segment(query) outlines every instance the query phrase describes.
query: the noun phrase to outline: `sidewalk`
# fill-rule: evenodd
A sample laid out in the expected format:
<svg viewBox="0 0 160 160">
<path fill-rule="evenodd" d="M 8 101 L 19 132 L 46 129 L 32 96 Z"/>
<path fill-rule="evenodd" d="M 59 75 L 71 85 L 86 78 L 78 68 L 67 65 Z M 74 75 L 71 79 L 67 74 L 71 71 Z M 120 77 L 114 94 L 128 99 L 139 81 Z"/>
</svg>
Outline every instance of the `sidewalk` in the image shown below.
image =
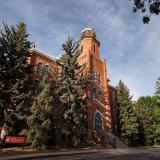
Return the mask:
<svg viewBox="0 0 160 160">
<path fill-rule="evenodd" d="M 103 159 L 113 158 L 117 160 L 123 160 L 125 157 L 125 160 L 130 160 L 134 158 L 134 160 L 138 159 L 141 160 L 159 160 L 160 158 L 160 149 L 158 148 L 153 147 L 147 148 L 139 148 L 141 147 L 135 148 L 109 149 L 103 148 L 99 148 L 87 147 L 89 148 L 75 149 L 67 149 L 63 151 L 64 150 L 48 150 L 44 152 L 40 152 L 20 153 L 7 155 L 7 151 L 5 155 L 1 156 L 3 154 L 0 154 L 0 160 L 25 160 L 32 159 L 51 158 L 55 160 L 60 159 L 62 158 L 63 160 L 70 159 L 79 159 Z"/>
<path fill-rule="evenodd" d="M 85 151 L 73 151 L 65 152 L 67 151 L 63 152 L 54 152 L 50 153 L 52 152 L 44 153 L 37 153 L 27 154 L 17 155 L 11 156 L 7 156 L 0 158 L 0 160 L 16 160 L 20 159 L 21 160 L 23 159 L 36 158 L 52 157 L 58 157 L 64 155 L 62 156 L 72 155 L 77 154 L 75 155 L 82 154 L 95 153 L 99 150 L 87 150 Z"/>
<path fill-rule="evenodd" d="M 27 148 L 26 147 L 23 151 L 22 147 L 6 148 L 1 152 L 0 153 L 0 160 L 6 160 L 23 159 L 29 158 L 48 157 L 58 157 L 63 155 L 64 156 L 75 154 L 80 154 L 91 153 L 95 153 L 100 150 L 107 149 L 106 147 L 98 146 L 100 147 L 95 146 L 93 147 L 89 147 L 76 149 L 72 148 L 58 148 L 58 147 L 51 150 L 39 151 L 35 151 L 31 149 Z"/>
</svg>

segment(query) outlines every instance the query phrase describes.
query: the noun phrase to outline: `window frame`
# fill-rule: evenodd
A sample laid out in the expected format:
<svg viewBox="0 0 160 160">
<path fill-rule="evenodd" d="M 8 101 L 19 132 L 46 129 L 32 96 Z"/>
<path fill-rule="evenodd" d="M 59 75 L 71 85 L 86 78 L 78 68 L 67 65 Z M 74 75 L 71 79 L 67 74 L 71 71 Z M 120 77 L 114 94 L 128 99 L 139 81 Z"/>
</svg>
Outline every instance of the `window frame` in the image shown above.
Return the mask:
<svg viewBox="0 0 160 160">
<path fill-rule="evenodd" d="M 102 77 L 100 72 L 98 75 L 98 85 L 100 85 L 101 87 L 102 83 Z"/>
<path fill-rule="evenodd" d="M 49 74 L 49 68 L 50 68 L 48 64 L 45 64 L 44 73 L 44 74 L 47 78 Z M 46 73 L 46 70 L 46 66 L 48 66 L 48 69 Z"/>
<path fill-rule="evenodd" d="M 38 62 L 37 68 L 37 72 L 39 76 L 42 76 L 43 70 L 43 66 L 42 62 Z"/>
<path fill-rule="evenodd" d="M 92 99 L 96 99 L 96 88 L 94 86 L 92 89 Z"/>
</svg>

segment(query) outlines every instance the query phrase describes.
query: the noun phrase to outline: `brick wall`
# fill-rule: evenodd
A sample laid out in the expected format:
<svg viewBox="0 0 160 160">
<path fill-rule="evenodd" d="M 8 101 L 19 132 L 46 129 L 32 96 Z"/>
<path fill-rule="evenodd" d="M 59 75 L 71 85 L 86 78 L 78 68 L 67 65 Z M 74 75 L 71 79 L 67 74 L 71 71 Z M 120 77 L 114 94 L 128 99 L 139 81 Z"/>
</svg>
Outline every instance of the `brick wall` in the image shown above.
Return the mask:
<svg viewBox="0 0 160 160">
<path fill-rule="evenodd" d="M 87 108 L 88 106 L 88 134 L 89 134 L 96 129 L 101 127 L 96 121 L 96 113 L 98 113 L 101 115 L 102 125 L 102 131 L 100 132 L 112 132 L 114 123 L 112 121 L 111 105 L 110 106 L 111 101 L 110 100 L 109 89 L 107 79 L 106 60 L 102 59 L 100 59 L 100 55 L 99 50 L 100 44 L 98 40 L 96 39 L 96 35 L 93 29 L 89 28 L 84 30 L 81 33 L 81 37 L 79 43 L 79 48 L 81 51 L 81 53 L 77 61 L 81 64 L 85 64 L 85 70 L 86 74 L 88 74 L 90 78 L 90 83 L 88 87 L 87 97 L 88 99 Z M 48 65 L 49 67 L 49 72 L 48 77 L 50 80 L 51 73 L 56 71 L 59 69 L 58 68 L 55 63 L 55 60 L 42 52 L 38 51 L 38 50 L 34 48 L 31 50 L 32 56 L 30 60 L 30 63 L 34 65 L 34 73 L 33 78 L 36 80 L 40 80 L 45 73 L 45 66 Z M 39 69 L 37 68 L 39 63 L 42 63 L 42 73 L 40 76 L 37 71 Z"/>
</svg>

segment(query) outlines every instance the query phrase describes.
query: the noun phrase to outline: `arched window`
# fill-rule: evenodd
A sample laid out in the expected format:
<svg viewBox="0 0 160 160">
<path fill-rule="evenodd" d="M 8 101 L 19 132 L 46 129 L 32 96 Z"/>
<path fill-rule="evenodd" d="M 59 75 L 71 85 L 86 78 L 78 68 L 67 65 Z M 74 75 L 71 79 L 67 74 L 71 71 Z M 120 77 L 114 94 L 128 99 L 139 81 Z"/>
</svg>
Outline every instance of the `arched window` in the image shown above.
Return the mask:
<svg viewBox="0 0 160 160">
<path fill-rule="evenodd" d="M 83 45 L 81 45 L 81 54 L 83 51 Z"/>
<path fill-rule="evenodd" d="M 94 122 L 94 129 L 98 132 L 102 132 L 102 117 L 100 113 L 98 112 L 95 113 Z"/>
<path fill-rule="evenodd" d="M 100 73 L 99 72 L 98 79 L 98 83 L 100 86 L 102 82 L 102 78 Z"/>
<path fill-rule="evenodd" d="M 96 88 L 93 88 L 92 93 L 92 98 L 95 99 L 96 99 Z"/>
<path fill-rule="evenodd" d="M 96 50 L 96 47 L 94 43 L 93 48 L 94 54 Z"/>
<path fill-rule="evenodd" d="M 41 77 L 42 73 L 42 63 L 40 62 L 39 61 L 37 69 L 37 72 Z"/>
<path fill-rule="evenodd" d="M 99 90 L 98 95 L 99 100 L 102 101 L 102 92 L 103 91 Z"/>
<path fill-rule="evenodd" d="M 45 76 L 48 77 L 49 70 L 49 66 L 47 65 L 45 65 Z"/>
</svg>

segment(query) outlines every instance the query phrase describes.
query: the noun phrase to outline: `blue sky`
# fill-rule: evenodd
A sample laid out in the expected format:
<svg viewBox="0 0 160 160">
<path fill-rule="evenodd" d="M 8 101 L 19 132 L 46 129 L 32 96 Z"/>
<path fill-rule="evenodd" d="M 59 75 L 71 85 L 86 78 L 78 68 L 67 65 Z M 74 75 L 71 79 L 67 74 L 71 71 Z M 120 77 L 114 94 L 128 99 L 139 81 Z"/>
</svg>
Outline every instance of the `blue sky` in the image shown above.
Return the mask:
<svg viewBox="0 0 160 160">
<path fill-rule="evenodd" d="M 77 42 L 79 39 L 81 30 L 88 26 L 88 17 L 91 17 L 91 26 L 95 29 L 99 42 L 100 40 L 101 45 L 100 49 L 101 57 L 107 59 L 107 70 L 110 81 L 111 80 L 110 84 L 116 85 L 121 78 L 124 81 L 130 90 L 135 99 L 143 95 L 152 95 L 155 90 L 155 81 L 160 75 L 160 25 L 159 16 L 153 16 L 149 25 L 144 25 L 142 22 L 142 15 L 139 13 L 134 14 L 132 11 L 132 3 L 128 0 L 119 1 L 121 0 L 0 0 L 0 26 L 1 30 L 3 21 L 9 24 L 16 24 L 20 21 L 24 21 L 27 25 L 28 34 L 30 34 L 29 39 L 36 42 L 38 49 L 50 55 L 55 57 L 61 54 L 61 45 L 69 35 L 75 38 Z"/>
</svg>

